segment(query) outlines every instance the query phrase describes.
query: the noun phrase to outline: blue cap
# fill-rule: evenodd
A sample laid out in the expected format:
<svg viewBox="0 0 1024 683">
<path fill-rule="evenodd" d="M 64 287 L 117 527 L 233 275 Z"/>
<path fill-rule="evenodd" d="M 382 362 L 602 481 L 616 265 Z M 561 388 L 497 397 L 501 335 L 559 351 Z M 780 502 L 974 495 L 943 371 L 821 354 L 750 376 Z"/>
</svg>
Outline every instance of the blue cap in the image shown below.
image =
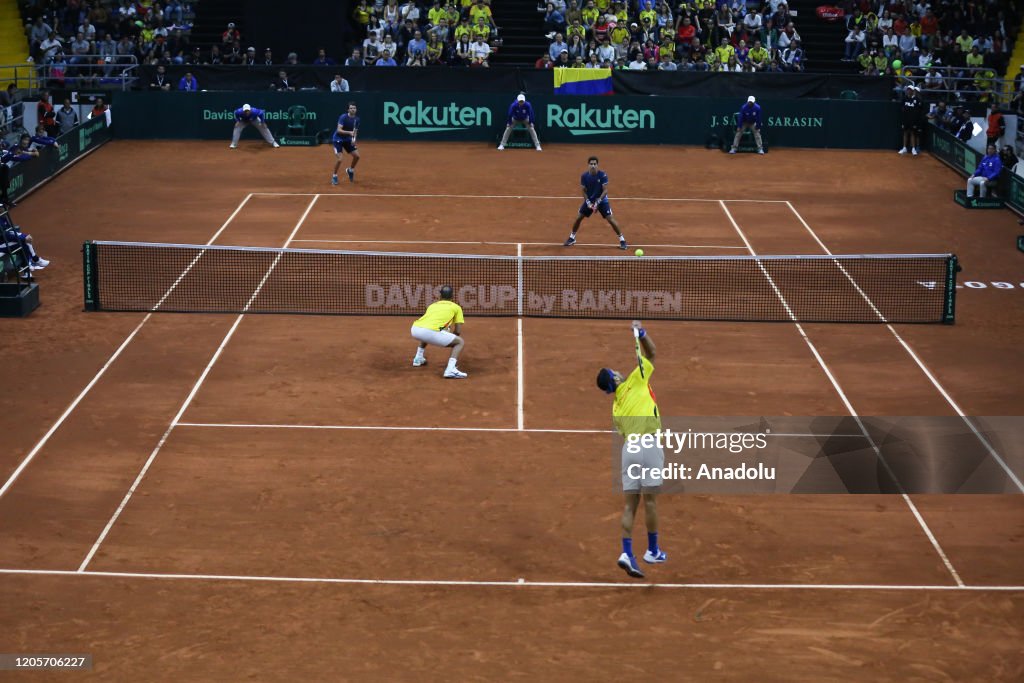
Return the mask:
<svg viewBox="0 0 1024 683">
<path fill-rule="evenodd" d="M 613 371 L 607 368 L 602 368 L 598 373 L 596 381 L 598 388 L 607 393 L 614 393 L 616 388 L 616 384 Z"/>
</svg>

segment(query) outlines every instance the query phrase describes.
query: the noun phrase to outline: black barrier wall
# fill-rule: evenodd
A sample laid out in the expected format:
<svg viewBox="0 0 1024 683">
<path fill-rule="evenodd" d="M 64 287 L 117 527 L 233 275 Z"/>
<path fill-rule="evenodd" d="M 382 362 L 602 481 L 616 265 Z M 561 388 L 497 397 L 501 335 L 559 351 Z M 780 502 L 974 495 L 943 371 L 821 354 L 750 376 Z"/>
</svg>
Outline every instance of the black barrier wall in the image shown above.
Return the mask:
<svg viewBox="0 0 1024 683">
<path fill-rule="evenodd" d="M 11 198 L 16 200 L 34 187 L 44 182 L 92 149 L 108 141 L 111 136 L 105 117 L 98 117 L 87 121 L 66 134 L 60 136 L 55 147 L 41 147 L 39 157 L 30 161 L 17 164 L 11 169 L 9 191 Z"/>
<path fill-rule="evenodd" d="M 505 95 L 481 93 L 328 93 L 322 92 L 176 93 L 142 92 L 120 94 L 118 135 L 125 138 L 230 139 L 235 109 L 246 103 L 266 110 L 267 125 L 279 136 L 287 129 L 287 108 L 298 103 L 306 107 L 307 134 L 332 130 L 350 100 L 359 106 L 361 140 L 408 140 L 473 142 L 496 141 L 506 123 L 507 108 L 516 93 Z M 705 145 L 711 136 L 731 136 L 733 118 L 742 100 L 715 98 L 680 98 L 625 96 L 599 97 L 564 97 L 548 94 L 531 96 L 541 142 Z M 767 146 L 853 149 L 892 148 L 898 143 L 897 103 L 836 100 L 769 100 L 763 100 L 764 132 Z M 244 136 L 259 137 L 250 126 Z"/>
<path fill-rule="evenodd" d="M 291 83 L 300 89 L 327 90 L 335 74 L 341 74 L 349 83 L 352 91 L 385 93 L 408 92 L 463 92 L 505 94 L 523 91 L 531 97 L 553 91 L 552 70 L 524 68 L 461 69 L 448 67 L 394 68 L 294 65 L 242 67 L 229 65 L 169 66 L 166 72 L 172 83 L 177 83 L 187 70 L 194 74 L 202 91 L 268 91 L 282 69 L 287 71 Z M 764 73 L 746 74 L 679 71 L 675 72 L 638 72 L 626 70 L 612 70 L 612 89 L 616 95 L 649 95 L 702 98 L 707 97 L 738 98 L 742 103 L 750 94 L 762 99 L 823 99 L 828 98 L 890 101 L 893 96 L 894 78 L 848 74 Z M 158 67 L 144 65 L 137 69 L 139 90 L 147 90 Z"/>
</svg>

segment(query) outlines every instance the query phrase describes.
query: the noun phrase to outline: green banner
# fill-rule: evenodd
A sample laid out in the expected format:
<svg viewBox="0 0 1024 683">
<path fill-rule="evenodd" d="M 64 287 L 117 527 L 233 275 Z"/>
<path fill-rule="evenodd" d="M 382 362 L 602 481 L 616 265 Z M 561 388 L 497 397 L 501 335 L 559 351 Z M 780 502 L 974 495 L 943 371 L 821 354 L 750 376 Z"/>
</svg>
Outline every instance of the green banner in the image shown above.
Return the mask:
<svg viewBox="0 0 1024 683">
<path fill-rule="evenodd" d="M 235 109 L 246 103 L 265 110 L 267 123 L 276 136 L 287 135 L 288 107 L 301 103 L 306 109 L 306 134 L 330 133 L 351 100 L 359 107 L 361 140 L 417 140 L 479 142 L 495 140 L 504 128 L 512 94 L 506 96 L 483 93 L 383 93 L 363 92 L 340 95 L 326 92 L 298 93 L 179 93 L 143 92 L 120 94 L 118 135 L 129 138 L 230 139 Z M 541 142 L 607 142 L 615 144 L 671 144 L 704 145 L 712 134 L 721 136 L 731 126 L 740 103 L 730 99 L 627 96 L 569 98 L 540 94 L 531 97 Z M 775 147 L 892 148 L 898 141 L 898 105 L 890 102 L 803 99 L 761 102 L 765 118 L 763 128 L 767 143 Z M 259 133 L 249 127 L 242 135 L 256 139 Z"/>
</svg>

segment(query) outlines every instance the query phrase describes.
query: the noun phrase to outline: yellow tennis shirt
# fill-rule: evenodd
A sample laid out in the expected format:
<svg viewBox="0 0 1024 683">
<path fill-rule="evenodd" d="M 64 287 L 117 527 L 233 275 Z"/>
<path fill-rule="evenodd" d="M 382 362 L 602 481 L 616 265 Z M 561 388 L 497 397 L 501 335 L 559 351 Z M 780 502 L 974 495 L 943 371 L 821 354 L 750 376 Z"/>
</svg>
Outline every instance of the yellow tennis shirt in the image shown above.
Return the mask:
<svg viewBox="0 0 1024 683">
<path fill-rule="evenodd" d="M 451 300 L 440 300 L 428 306 L 423 316 L 415 322 L 413 326 L 439 331 L 444 329 L 453 324 L 460 324 L 465 322 L 462 308 Z"/>
<path fill-rule="evenodd" d="M 643 377 L 639 368 L 635 368 L 616 388 L 612 410 L 614 422 L 617 430 L 623 435 L 653 433 L 662 427 L 655 394 L 650 385 L 650 379 L 654 369 L 653 365 L 647 358 L 642 357 Z"/>
</svg>

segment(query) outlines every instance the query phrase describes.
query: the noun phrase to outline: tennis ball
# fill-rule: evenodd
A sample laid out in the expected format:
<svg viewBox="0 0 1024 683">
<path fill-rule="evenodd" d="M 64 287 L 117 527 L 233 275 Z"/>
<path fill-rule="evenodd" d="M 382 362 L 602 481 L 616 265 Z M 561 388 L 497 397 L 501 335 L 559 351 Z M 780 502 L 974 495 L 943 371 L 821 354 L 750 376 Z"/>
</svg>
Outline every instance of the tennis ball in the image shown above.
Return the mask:
<svg viewBox="0 0 1024 683">
<path fill-rule="evenodd" d="M 891 63 L 894 69 L 898 69 L 902 67 L 902 65 L 903 65 L 901 60 L 895 60 Z"/>
<path fill-rule="evenodd" d="M 635 255 L 638 257 L 642 257 L 644 254 L 644 250 L 639 248 L 635 250 Z"/>
</svg>

